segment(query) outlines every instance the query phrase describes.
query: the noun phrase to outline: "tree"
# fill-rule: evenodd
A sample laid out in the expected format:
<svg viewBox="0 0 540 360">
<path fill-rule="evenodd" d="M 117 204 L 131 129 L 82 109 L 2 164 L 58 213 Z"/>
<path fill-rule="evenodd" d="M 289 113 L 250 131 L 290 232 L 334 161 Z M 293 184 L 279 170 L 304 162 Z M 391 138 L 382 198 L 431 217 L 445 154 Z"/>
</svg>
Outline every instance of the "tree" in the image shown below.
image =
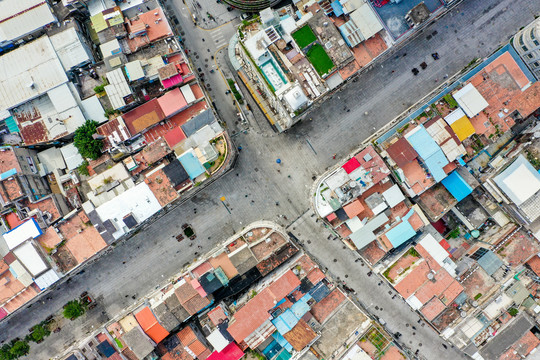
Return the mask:
<svg viewBox="0 0 540 360">
<path fill-rule="evenodd" d="M 10 350 L 10 353 L 16 358 L 26 355 L 29 352 L 30 348 L 29 344 L 26 342 L 21 340 L 17 340 L 19 341 L 14 342 Z"/>
<path fill-rule="evenodd" d="M 72 300 L 67 303 L 64 308 L 63 313 L 64 317 L 72 320 L 84 314 L 85 310 L 81 303 L 77 300 Z"/>
<path fill-rule="evenodd" d="M 11 360 L 15 358 L 10 352 L 11 348 L 7 343 L 0 348 L 0 360 Z"/>
<path fill-rule="evenodd" d="M 100 139 L 94 139 L 93 136 L 96 132 L 97 127 L 98 123 L 93 120 L 87 120 L 84 124 L 75 131 L 74 144 L 77 148 L 79 152 L 83 157 L 92 159 L 93 160 L 97 159 L 101 155 L 101 151 L 103 144 Z"/>
<path fill-rule="evenodd" d="M 50 332 L 48 328 L 42 324 L 37 324 L 34 328 L 30 336 L 31 340 L 37 343 L 41 341 L 46 337 L 50 335 Z"/>
</svg>

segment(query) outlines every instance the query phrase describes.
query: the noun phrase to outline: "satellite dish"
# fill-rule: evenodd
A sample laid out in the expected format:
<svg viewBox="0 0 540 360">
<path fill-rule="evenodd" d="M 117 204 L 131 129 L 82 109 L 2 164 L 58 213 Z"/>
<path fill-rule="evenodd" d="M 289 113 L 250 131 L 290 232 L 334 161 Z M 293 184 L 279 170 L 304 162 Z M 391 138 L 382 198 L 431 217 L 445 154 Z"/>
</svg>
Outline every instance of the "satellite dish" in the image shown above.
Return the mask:
<svg viewBox="0 0 540 360">
<path fill-rule="evenodd" d="M 476 308 L 477 306 L 478 308 L 478 302 L 477 301 L 473 301 L 472 304 L 472 306 Z"/>
<path fill-rule="evenodd" d="M 467 317 L 467 312 L 466 311 L 462 311 L 460 314 L 461 317 L 463 318 Z"/>
<path fill-rule="evenodd" d="M 429 280 L 433 280 L 434 278 L 434 277 L 433 273 L 429 272 L 427 275 L 427 277 Z"/>
</svg>

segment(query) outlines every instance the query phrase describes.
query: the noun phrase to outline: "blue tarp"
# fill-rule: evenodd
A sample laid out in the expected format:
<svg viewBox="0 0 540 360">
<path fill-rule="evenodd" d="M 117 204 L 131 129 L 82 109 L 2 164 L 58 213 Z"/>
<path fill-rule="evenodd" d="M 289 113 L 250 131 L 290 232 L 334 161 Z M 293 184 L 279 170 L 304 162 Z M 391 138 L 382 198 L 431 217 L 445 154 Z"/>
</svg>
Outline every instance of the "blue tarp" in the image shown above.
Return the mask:
<svg viewBox="0 0 540 360">
<path fill-rule="evenodd" d="M 196 178 L 205 172 L 205 169 L 198 159 L 194 156 L 192 152 L 187 152 L 178 157 L 178 159 L 192 180 Z"/>
<path fill-rule="evenodd" d="M 344 14 L 343 8 L 342 5 L 339 0 L 336 0 L 330 4 L 334 12 L 335 17 L 336 16 L 340 16 Z"/>
<path fill-rule="evenodd" d="M 453 171 L 449 176 L 442 180 L 442 183 L 445 187 L 454 197 L 458 202 L 462 200 L 467 196 L 472 193 L 473 189 L 463 178 L 457 171 Z"/>
<path fill-rule="evenodd" d="M 395 248 L 401 245 L 411 238 L 416 235 L 416 232 L 408 221 L 409 218 L 414 214 L 414 210 L 410 210 L 403 218 L 402 222 L 391 229 L 385 234 L 393 246 Z"/>
</svg>

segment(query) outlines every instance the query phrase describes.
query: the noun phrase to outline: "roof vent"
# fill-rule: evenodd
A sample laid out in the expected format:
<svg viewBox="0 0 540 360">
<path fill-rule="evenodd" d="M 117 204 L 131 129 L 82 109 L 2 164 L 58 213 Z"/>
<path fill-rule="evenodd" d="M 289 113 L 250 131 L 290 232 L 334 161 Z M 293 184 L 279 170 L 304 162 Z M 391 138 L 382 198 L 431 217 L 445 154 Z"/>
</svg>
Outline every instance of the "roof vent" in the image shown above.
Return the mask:
<svg viewBox="0 0 540 360">
<path fill-rule="evenodd" d="M 434 276 L 430 271 L 427 275 L 427 278 L 432 281 L 434 280 Z"/>
</svg>

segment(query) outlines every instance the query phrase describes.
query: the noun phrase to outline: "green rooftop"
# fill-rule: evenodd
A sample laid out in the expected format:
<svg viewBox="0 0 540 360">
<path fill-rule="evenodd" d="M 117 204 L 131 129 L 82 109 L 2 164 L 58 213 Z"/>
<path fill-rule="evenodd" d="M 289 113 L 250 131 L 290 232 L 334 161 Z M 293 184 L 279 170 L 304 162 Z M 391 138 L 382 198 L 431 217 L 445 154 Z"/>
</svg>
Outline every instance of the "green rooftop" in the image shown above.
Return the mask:
<svg viewBox="0 0 540 360">
<path fill-rule="evenodd" d="M 301 28 L 292 34 L 293 38 L 300 48 L 304 48 L 312 43 L 317 39 L 315 35 L 309 25 L 306 25 Z"/>
<path fill-rule="evenodd" d="M 306 55 L 309 60 L 320 76 L 328 74 L 330 70 L 334 68 L 334 64 L 324 49 L 320 44 L 314 44 L 308 51 Z"/>
</svg>

